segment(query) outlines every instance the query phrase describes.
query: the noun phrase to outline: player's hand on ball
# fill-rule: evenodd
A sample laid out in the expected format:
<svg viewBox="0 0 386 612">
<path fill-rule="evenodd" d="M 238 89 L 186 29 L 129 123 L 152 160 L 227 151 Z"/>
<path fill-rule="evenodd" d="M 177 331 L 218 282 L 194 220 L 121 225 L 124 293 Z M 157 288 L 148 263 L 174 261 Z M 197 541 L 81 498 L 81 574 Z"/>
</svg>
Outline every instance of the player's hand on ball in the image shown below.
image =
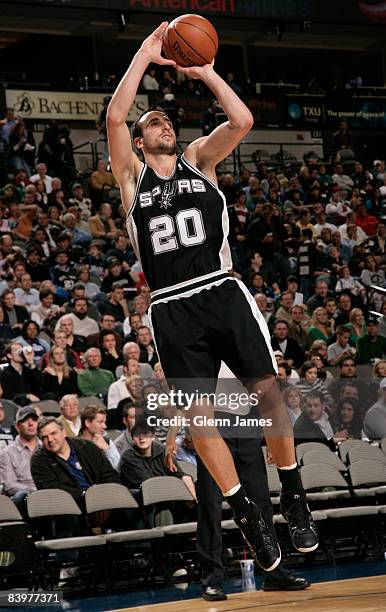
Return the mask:
<svg viewBox="0 0 386 612">
<path fill-rule="evenodd" d="M 199 79 L 203 80 L 208 73 L 213 71 L 214 60 L 209 64 L 205 64 L 204 66 L 200 66 L 184 67 L 177 65 L 176 66 L 177 71 L 181 72 L 193 79 Z"/>
<path fill-rule="evenodd" d="M 145 55 L 149 62 L 149 63 L 153 62 L 162 65 L 167 65 L 174 66 L 176 65 L 175 61 L 167 59 L 161 56 L 163 34 L 168 26 L 168 22 L 162 22 L 154 32 L 148 37 L 144 41 L 141 46 L 140 51 Z"/>
</svg>

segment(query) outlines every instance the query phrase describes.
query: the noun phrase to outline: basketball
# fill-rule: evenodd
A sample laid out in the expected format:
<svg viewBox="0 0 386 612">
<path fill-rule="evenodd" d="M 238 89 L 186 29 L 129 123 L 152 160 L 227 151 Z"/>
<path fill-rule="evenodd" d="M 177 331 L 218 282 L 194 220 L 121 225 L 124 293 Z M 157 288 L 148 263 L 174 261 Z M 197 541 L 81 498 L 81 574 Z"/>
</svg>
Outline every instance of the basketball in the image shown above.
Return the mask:
<svg viewBox="0 0 386 612">
<path fill-rule="evenodd" d="M 169 25 L 165 31 L 163 39 L 163 52 L 167 58 L 175 61 L 181 67 L 202 66 L 212 61 L 216 54 L 218 49 L 218 38 L 216 30 L 210 22 L 205 18 L 201 16 L 193 14 L 187 14 L 174 19 Z"/>
</svg>

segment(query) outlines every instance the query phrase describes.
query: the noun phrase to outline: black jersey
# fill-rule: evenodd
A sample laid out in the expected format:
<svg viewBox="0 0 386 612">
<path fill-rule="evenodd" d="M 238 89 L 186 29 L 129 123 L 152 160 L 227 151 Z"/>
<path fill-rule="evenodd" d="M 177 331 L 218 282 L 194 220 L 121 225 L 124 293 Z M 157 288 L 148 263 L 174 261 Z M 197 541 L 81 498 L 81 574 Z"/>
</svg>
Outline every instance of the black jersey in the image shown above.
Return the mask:
<svg viewBox="0 0 386 612">
<path fill-rule="evenodd" d="M 170 177 L 162 177 L 145 164 L 140 174 L 132 206 L 127 219 L 127 229 L 135 252 L 141 263 L 148 285 L 152 291 L 168 288 L 180 283 L 231 269 L 232 265 L 230 251 L 227 239 L 229 228 L 228 215 L 224 196 L 216 186 L 196 168 L 189 163 L 183 155 L 177 157 L 175 170 Z"/>
</svg>

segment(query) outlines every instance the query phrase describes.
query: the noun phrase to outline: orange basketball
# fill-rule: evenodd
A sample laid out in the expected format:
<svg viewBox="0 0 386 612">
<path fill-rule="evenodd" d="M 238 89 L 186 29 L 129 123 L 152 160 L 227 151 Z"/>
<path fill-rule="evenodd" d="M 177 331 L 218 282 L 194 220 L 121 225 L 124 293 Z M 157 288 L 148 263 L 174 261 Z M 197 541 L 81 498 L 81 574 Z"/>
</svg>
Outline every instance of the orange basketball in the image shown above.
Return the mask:
<svg viewBox="0 0 386 612">
<path fill-rule="evenodd" d="M 183 67 L 198 66 L 202 66 L 212 61 L 216 54 L 218 49 L 218 38 L 216 30 L 210 22 L 205 18 L 201 16 L 193 14 L 187 14 L 174 19 L 165 30 L 163 38 L 163 52 L 167 58 L 173 60 L 179 65 Z"/>
</svg>

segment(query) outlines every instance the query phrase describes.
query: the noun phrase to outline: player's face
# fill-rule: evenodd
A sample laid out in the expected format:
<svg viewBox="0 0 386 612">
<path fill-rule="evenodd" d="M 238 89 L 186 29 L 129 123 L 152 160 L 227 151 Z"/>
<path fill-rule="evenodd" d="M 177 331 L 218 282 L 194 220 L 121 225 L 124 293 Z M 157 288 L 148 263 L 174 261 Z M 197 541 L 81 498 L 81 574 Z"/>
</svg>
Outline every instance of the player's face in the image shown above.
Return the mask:
<svg viewBox="0 0 386 612">
<path fill-rule="evenodd" d="M 147 152 L 154 154 L 174 155 L 176 151 L 176 139 L 172 124 L 169 118 L 161 112 L 151 112 L 143 116 L 140 122 L 142 130 L 142 137 L 136 139 L 135 144 L 144 150 L 145 154 Z"/>
</svg>

